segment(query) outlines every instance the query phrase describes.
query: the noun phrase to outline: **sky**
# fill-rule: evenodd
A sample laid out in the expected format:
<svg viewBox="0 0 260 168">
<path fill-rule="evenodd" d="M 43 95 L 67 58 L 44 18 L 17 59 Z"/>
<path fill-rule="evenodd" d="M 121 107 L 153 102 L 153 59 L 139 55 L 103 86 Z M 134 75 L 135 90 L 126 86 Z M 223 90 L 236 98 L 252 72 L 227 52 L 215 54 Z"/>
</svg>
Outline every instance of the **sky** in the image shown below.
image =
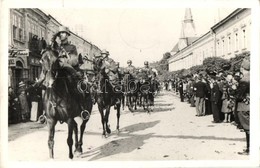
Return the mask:
<svg viewBox="0 0 260 168">
<path fill-rule="evenodd" d="M 185 12 L 185 8 L 105 8 L 42 8 L 43 11 L 50 14 L 62 24 L 69 27 L 74 32 L 96 45 L 101 49 L 107 49 L 110 53 L 110 57 L 119 62 L 121 66 L 126 66 L 127 60 L 131 59 L 134 66 L 142 67 L 144 61 L 154 62 L 160 60 L 165 52 L 169 52 L 179 40 L 181 28 L 181 22 L 184 18 Z M 218 19 L 222 19 L 236 9 L 234 8 L 191 8 L 197 34 L 202 35 L 209 31 L 211 27 L 215 24 Z"/>
</svg>

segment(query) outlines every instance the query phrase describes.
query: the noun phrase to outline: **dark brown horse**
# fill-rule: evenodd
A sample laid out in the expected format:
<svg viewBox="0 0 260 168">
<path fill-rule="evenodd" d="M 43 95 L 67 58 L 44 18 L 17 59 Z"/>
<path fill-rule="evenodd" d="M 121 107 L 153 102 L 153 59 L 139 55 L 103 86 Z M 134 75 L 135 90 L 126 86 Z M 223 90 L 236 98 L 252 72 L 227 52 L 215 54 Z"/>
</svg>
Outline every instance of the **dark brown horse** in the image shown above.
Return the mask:
<svg viewBox="0 0 260 168">
<path fill-rule="evenodd" d="M 106 135 L 111 133 L 108 122 L 109 122 L 109 117 L 111 106 L 115 106 L 115 107 L 117 111 L 117 124 L 116 128 L 118 133 L 119 133 L 119 125 L 120 113 L 121 101 L 123 94 L 121 85 L 115 81 L 111 81 L 110 77 L 105 70 L 104 58 L 95 58 L 94 61 L 94 68 L 97 85 L 97 92 L 96 97 L 99 111 L 101 115 L 101 119 L 103 130 L 102 136 L 106 137 L 108 136 Z"/>
<path fill-rule="evenodd" d="M 137 101 L 138 95 L 140 90 L 139 90 L 140 88 L 138 80 L 131 74 L 126 74 L 124 77 L 124 89 L 126 101 L 126 105 L 127 105 L 129 110 L 132 112 L 133 112 L 133 110 L 137 110 Z M 134 109 L 133 108 L 134 106 Z"/>
<path fill-rule="evenodd" d="M 72 136 L 74 130 L 75 136 L 75 154 L 79 154 L 82 153 L 83 135 L 85 128 L 87 122 L 88 122 L 92 108 L 92 103 L 90 94 L 86 92 L 89 90 L 86 84 L 82 90 L 86 91 L 83 93 L 79 93 L 79 86 L 83 86 L 81 79 L 70 70 L 69 69 L 60 67 L 58 62 L 59 54 L 56 50 L 49 48 L 42 53 L 41 63 L 42 65 L 42 72 L 40 80 L 46 86 L 46 90 L 43 98 L 44 108 L 46 114 L 49 137 L 48 139 L 49 153 L 50 158 L 54 158 L 54 151 L 53 153 L 54 142 L 55 126 L 58 121 L 62 123 L 66 122 L 68 126 L 68 134 L 67 143 L 69 147 L 69 158 L 72 159 L 73 157 L 72 147 L 73 145 L 73 140 Z M 79 104 L 79 96 L 84 96 L 84 107 L 85 111 L 82 111 L 82 104 Z M 80 136 L 78 140 L 78 127 L 80 127 Z M 79 123 L 75 122 L 74 118 L 79 118 Z"/>
</svg>

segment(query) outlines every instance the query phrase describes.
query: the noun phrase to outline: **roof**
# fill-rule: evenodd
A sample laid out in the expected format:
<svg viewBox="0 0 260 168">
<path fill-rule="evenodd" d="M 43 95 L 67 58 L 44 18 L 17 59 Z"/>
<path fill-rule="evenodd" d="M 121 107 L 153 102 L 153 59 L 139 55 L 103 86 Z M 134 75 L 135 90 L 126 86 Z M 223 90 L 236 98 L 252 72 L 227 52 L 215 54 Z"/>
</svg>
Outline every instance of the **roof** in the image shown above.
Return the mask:
<svg viewBox="0 0 260 168">
<path fill-rule="evenodd" d="M 188 39 L 187 40 L 188 45 L 187 43 L 188 46 L 191 44 L 199 38 L 201 37 L 188 37 L 184 39 Z M 181 50 L 178 48 L 178 42 L 173 48 L 171 51 L 172 52 L 177 52 Z"/>
<path fill-rule="evenodd" d="M 213 30 L 217 29 L 218 28 L 225 23 L 231 18 L 235 16 L 239 13 L 247 9 L 248 8 L 239 8 L 235 10 L 230 14 L 219 22 L 210 28 Z"/>
<path fill-rule="evenodd" d="M 187 37 L 187 39 L 188 45 L 189 45 L 198 39 L 200 37 Z"/>
<path fill-rule="evenodd" d="M 178 52 L 179 51 L 178 44 L 178 42 L 171 51 L 172 52 Z"/>
</svg>

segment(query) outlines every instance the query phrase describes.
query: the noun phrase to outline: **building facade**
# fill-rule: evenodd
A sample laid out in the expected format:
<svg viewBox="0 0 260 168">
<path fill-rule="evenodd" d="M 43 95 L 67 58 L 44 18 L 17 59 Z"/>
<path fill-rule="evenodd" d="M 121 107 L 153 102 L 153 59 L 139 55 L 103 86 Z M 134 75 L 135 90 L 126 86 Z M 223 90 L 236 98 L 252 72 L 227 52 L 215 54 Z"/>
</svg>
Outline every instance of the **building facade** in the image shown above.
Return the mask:
<svg viewBox="0 0 260 168">
<path fill-rule="evenodd" d="M 26 82 L 30 80 L 34 80 L 40 76 L 41 70 L 41 66 L 40 62 L 41 56 L 41 52 L 50 42 L 53 36 L 57 32 L 59 28 L 62 24 L 58 22 L 55 18 L 50 15 L 45 14 L 44 12 L 39 9 L 21 8 L 23 9 L 10 9 L 10 13 L 9 46 L 8 50 L 9 52 L 9 63 L 8 70 L 9 80 L 8 85 L 16 89 L 20 81 Z M 76 45 L 78 52 L 83 55 L 87 55 L 91 58 L 97 52 L 102 52 L 98 47 L 72 32 L 69 39 L 71 43 Z"/>
<path fill-rule="evenodd" d="M 210 57 L 220 57 L 225 59 L 229 59 L 233 57 L 237 54 L 247 51 L 250 51 L 251 25 L 251 9 L 244 8 L 240 9 L 237 9 L 225 18 L 216 24 L 205 34 L 198 38 L 194 41 L 184 48 L 178 51 L 173 53 L 173 54 L 169 59 L 169 70 L 174 71 L 182 69 L 187 69 L 193 66 L 200 65 L 202 64 L 204 59 Z"/>
<path fill-rule="evenodd" d="M 47 27 L 46 25 L 48 21 L 48 16 L 39 9 L 31 9 L 23 8 L 21 9 L 10 9 L 9 48 L 9 86 L 16 87 L 20 81 L 24 81 L 33 80 L 38 77 L 41 71 L 40 59 L 41 57 L 40 53 L 42 49 L 47 36 Z"/>
</svg>

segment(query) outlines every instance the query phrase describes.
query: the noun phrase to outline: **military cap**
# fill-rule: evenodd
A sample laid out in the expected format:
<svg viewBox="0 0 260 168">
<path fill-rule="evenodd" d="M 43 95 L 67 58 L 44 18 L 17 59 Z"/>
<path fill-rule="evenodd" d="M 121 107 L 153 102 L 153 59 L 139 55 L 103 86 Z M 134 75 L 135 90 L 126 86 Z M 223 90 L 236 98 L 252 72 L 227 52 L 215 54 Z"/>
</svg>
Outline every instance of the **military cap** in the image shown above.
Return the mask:
<svg viewBox="0 0 260 168">
<path fill-rule="evenodd" d="M 132 60 L 128 60 L 127 63 L 132 63 Z"/>
<path fill-rule="evenodd" d="M 70 37 L 70 32 L 69 28 L 64 26 L 60 26 L 57 34 L 59 35 L 61 32 L 66 32 Z"/>
<path fill-rule="evenodd" d="M 145 60 L 144 65 L 148 65 L 149 64 L 147 60 L 146 62 Z"/>
</svg>

